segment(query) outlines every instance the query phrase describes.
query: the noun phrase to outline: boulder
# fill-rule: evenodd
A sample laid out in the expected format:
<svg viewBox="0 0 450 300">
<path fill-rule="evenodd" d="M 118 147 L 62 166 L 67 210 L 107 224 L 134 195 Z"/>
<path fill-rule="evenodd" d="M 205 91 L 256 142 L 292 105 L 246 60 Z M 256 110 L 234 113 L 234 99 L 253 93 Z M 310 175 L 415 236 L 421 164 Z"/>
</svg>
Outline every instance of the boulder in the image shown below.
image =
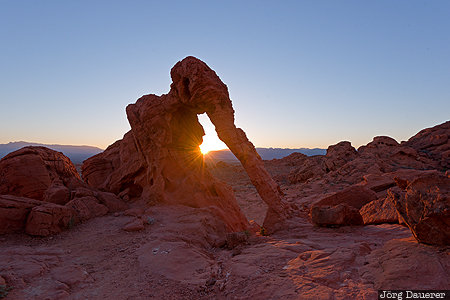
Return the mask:
<svg viewBox="0 0 450 300">
<path fill-rule="evenodd" d="M 441 174 L 431 173 L 415 179 L 407 185 L 405 190 L 401 192 L 390 191 L 390 195 L 393 200 L 399 216 L 410 229 L 417 241 L 428 244 L 439 245 L 450 245 L 450 178 Z"/>
<path fill-rule="evenodd" d="M 289 181 L 293 184 L 306 182 L 311 179 L 324 176 L 326 173 L 326 167 L 324 162 L 325 160 L 323 156 L 317 156 L 315 157 L 306 157 L 301 161 L 297 160 L 294 162 L 300 165 L 300 166 L 289 173 L 288 177 Z"/>
<path fill-rule="evenodd" d="M 0 234 L 10 233 L 23 231 L 25 227 L 27 218 L 29 214 L 33 207 L 41 205 L 44 202 L 28 198 L 14 196 L 8 195 L 0 195 Z"/>
<path fill-rule="evenodd" d="M 310 214 L 312 221 L 315 225 L 322 226 L 328 226 L 335 227 L 333 226 L 356 225 L 362 225 L 363 221 L 358 209 L 349 205 L 345 203 L 341 203 L 331 206 L 316 206 L 312 208 Z"/>
<path fill-rule="evenodd" d="M 46 235 L 56 233 L 74 224 L 73 220 L 68 223 L 67 219 L 69 215 L 77 222 L 86 220 L 93 217 L 103 215 L 108 212 L 115 212 L 129 208 L 123 201 L 113 194 L 105 192 L 100 192 L 82 181 L 75 167 L 69 159 L 61 153 L 44 147 L 34 147 L 30 146 L 18 150 L 9 154 L 0 160 L 0 193 L 8 194 L 0 197 L 0 234 L 24 230 L 28 233 L 35 235 Z M 51 203 L 56 205 L 45 205 Z"/>
<path fill-rule="evenodd" d="M 66 186 L 81 184 L 81 180 L 75 167 L 68 157 L 59 152 L 43 147 L 38 147 L 28 146 L 13 152 L 7 155 L 0 160 L 0 194 L 7 194 L 22 197 L 26 197 L 38 200 L 44 200 L 47 189 L 51 186 L 54 181 L 62 184 Z"/>
<path fill-rule="evenodd" d="M 75 225 L 76 221 L 76 212 L 71 208 L 67 206 L 64 206 L 51 203 L 45 203 L 39 206 L 35 206 L 31 211 L 28 216 L 26 224 L 25 231 L 27 234 L 41 236 L 46 236 L 58 233 L 62 231 Z"/>
<path fill-rule="evenodd" d="M 76 198 L 67 203 L 66 206 L 74 210 L 77 221 L 85 221 L 94 217 L 102 216 L 108 213 L 108 208 L 100 203 L 95 197 L 91 196 L 84 196 L 86 197 Z"/>
<path fill-rule="evenodd" d="M 115 212 L 124 211 L 128 209 L 128 205 L 118 197 L 115 194 L 106 192 L 100 192 L 97 194 L 97 198 L 101 204 L 102 204 L 108 208 L 108 212 Z"/>
<path fill-rule="evenodd" d="M 361 154 L 370 154 L 374 153 L 383 154 L 384 156 L 389 155 L 394 151 L 396 151 L 396 150 L 399 145 L 399 143 L 394 139 L 390 137 L 386 136 L 377 136 L 373 138 L 373 140 L 366 145 L 358 148 L 358 152 Z"/>
<path fill-rule="evenodd" d="M 366 204 L 377 199 L 375 192 L 362 186 L 352 186 L 350 187 L 318 201 L 311 206 L 310 215 L 312 221 L 315 225 L 322 226 L 363 225 L 363 219 L 359 213 L 359 209 Z"/>
<path fill-rule="evenodd" d="M 327 152 L 324 163 L 326 167 L 326 171 L 327 173 L 331 171 L 335 170 L 357 157 L 358 154 L 355 148 L 351 146 L 351 143 L 347 141 L 342 141 L 335 145 L 328 146 Z"/>
<path fill-rule="evenodd" d="M 147 185 L 146 177 L 147 169 L 147 165 L 144 159 L 139 154 L 134 137 L 131 131 L 124 135 L 123 139 L 116 142 L 108 147 L 105 151 L 90 158 L 85 161 L 82 166 L 82 177 L 90 186 L 103 191 L 111 192 L 122 197 L 128 201 L 132 201 L 140 197 L 144 186 Z"/>
<path fill-rule="evenodd" d="M 140 218 L 135 218 L 124 226 L 123 229 L 125 231 L 131 232 L 143 230 L 144 228 L 144 223 L 142 219 Z"/>
<path fill-rule="evenodd" d="M 365 181 L 361 184 L 377 193 L 385 191 L 390 188 L 396 186 L 396 184 L 393 178 L 393 176 L 391 176 L 384 174 L 368 174 L 363 176 L 364 180 Z"/>
<path fill-rule="evenodd" d="M 44 194 L 44 196 L 43 201 L 63 205 L 70 201 L 71 196 L 71 192 L 66 186 L 65 187 L 61 181 L 55 180 L 47 189 Z"/>
<path fill-rule="evenodd" d="M 381 198 L 370 202 L 364 205 L 359 211 L 359 212 L 362 217 L 364 225 L 374 224 L 391 223 L 398 223 L 398 215 L 395 206 L 391 197 L 387 196 L 388 197 Z"/>
<path fill-rule="evenodd" d="M 441 124 L 433 127 L 424 129 L 412 137 L 406 142 L 402 143 L 402 146 L 406 146 L 415 149 L 420 155 L 431 159 L 437 162 L 437 167 L 444 170 L 450 168 L 450 159 L 448 159 L 450 154 L 450 121 Z"/>
</svg>

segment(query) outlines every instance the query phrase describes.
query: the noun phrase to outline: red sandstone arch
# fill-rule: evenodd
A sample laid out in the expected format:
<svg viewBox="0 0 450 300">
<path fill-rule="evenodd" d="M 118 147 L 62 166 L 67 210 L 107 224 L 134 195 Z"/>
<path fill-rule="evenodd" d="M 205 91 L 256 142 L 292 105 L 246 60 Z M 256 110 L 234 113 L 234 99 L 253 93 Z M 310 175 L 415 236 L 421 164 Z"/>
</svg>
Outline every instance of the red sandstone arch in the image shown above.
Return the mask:
<svg viewBox="0 0 450 300">
<path fill-rule="evenodd" d="M 242 164 L 261 197 L 268 205 L 268 212 L 263 225 L 269 229 L 273 228 L 276 223 L 285 218 L 288 208 L 283 199 L 280 189 L 265 169 L 262 162 L 253 145 L 247 138 L 243 130 L 234 125 L 234 112 L 227 87 L 214 72 L 203 62 L 193 57 L 187 57 L 175 65 L 171 71 L 172 83 L 169 93 L 161 96 L 151 95 L 142 96 L 135 104 L 128 105 L 127 114 L 138 150 L 146 161 L 148 185 L 144 189 L 145 196 L 163 202 L 199 206 L 206 206 L 210 203 L 215 203 L 224 208 L 226 213 L 242 217 L 234 198 L 230 199 L 223 187 L 202 166 L 202 158 L 198 147 L 201 143 L 204 132 L 197 118 L 198 114 L 206 113 L 214 125 L 219 138 L 225 143 Z"/>
</svg>

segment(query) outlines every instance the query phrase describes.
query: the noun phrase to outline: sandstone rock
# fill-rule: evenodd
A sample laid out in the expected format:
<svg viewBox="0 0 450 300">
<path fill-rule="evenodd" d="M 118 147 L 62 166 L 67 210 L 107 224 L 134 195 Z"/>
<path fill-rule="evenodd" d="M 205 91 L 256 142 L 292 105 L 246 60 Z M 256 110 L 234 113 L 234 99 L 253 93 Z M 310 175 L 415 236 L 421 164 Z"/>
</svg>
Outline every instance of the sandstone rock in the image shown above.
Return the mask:
<svg viewBox="0 0 450 300">
<path fill-rule="evenodd" d="M 329 146 L 327 150 L 327 154 L 326 154 L 324 163 L 325 163 L 327 173 L 330 171 L 335 170 L 357 157 L 357 152 L 355 148 L 351 146 L 351 143 L 347 141 L 343 141 L 335 145 Z"/>
<path fill-rule="evenodd" d="M 422 155 L 432 159 L 437 162 L 437 165 L 441 168 L 446 169 L 450 168 L 450 162 L 449 155 L 448 151 L 450 150 L 450 120 L 444 123 L 430 128 L 424 129 L 411 138 L 406 142 L 402 143 L 403 146 L 407 146 L 412 148 L 416 150 Z"/>
<path fill-rule="evenodd" d="M 322 199 L 312 205 L 310 213 L 311 219 L 313 223 L 319 226 L 353 225 L 362 225 L 363 221 L 359 211 L 361 207 L 377 198 L 376 194 L 371 190 L 361 186 L 352 186 L 344 190 Z"/>
<path fill-rule="evenodd" d="M 187 284 L 197 286 L 203 285 L 210 276 L 210 270 L 213 262 L 209 256 L 203 250 L 182 241 L 151 241 L 140 247 L 137 251 L 138 259 L 137 257 L 139 271 L 144 272 L 151 269 L 153 274 L 161 275 L 168 279 L 177 281 L 181 284 Z"/>
<path fill-rule="evenodd" d="M 342 142 L 329 148 L 326 156 L 320 155 L 309 157 L 299 155 L 271 161 L 269 165 L 272 173 L 278 166 L 282 165 L 286 171 L 282 172 L 278 171 L 274 174 L 284 182 L 288 181 L 293 184 L 312 183 L 324 179 L 326 183 L 335 184 L 344 183 L 345 185 L 359 183 L 366 175 L 382 176 L 386 173 L 401 171 L 408 172 L 414 170 L 420 171 L 437 169 L 443 171 L 449 168 L 450 160 L 450 138 L 445 143 L 443 135 L 449 136 L 450 121 L 422 131 L 407 142 L 398 143 L 390 137 L 375 137 L 372 142 L 360 147 L 356 153 L 352 149 L 351 145 L 346 142 Z M 379 197 L 385 197 L 384 189 L 379 192 Z M 347 152 L 348 157 L 343 155 Z M 384 188 L 382 185 L 377 188 Z"/>
<path fill-rule="evenodd" d="M 86 197 L 76 198 L 67 203 L 66 207 L 72 208 L 76 212 L 75 216 L 78 221 L 85 221 L 94 217 L 102 216 L 108 213 L 108 209 L 105 205 L 100 204 L 96 198 L 92 196 L 84 196 Z"/>
<path fill-rule="evenodd" d="M 384 136 L 378 136 L 373 138 L 372 142 L 371 142 L 364 146 L 361 146 L 358 150 L 358 152 L 362 153 L 367 152 L 379 152 L 379 150 L 381 150 L 386 153 L 389 152 L 395 151 L 395 150 L 399 144 L 396 140 L 390 137 Z"/>
<path fill-rule="evenodd" d="M 52 279 L 60 282 L 66 285 L 70 288 L 75 286 L 80 283 L 85 282 L 93 282 L 92 278 L 86 270 L 79 266 L 73 265 L 57 267 L 51 270 L 51 275 Z"/>
<path fill-rule="evenodd" d="M 99 192 L 82 182 L 75 167 L 69 159 L 61 153 L 42 147 L 26 147 L 9 154 L 0 161 L 0 192 L 12 195 L 22 195 L 38 200 L 36 203 L 30 200 L 15 200 L 13 205 L 9 197 L 8 207 L 2 207 L 0 211 L 5 221 L 3 231 L 8 232 L 25 228 L 24 219 L 29 218 L 26 231 L 35 235 L 46 235 L 55 233 L 67 227 L 67 214 L 74 218 L 76 222 L 105 214 L 109 211 L 116 212 L 128 208 L 125 204 L 113 194 Z M 76 212 L 72 216 L 70 208 L 74 208 Z M 45 203 L 59 204 L 54 206 L 45 205 Z M 29 217 L 28 214 L 32 207 L 35 207 Z M 62 208 L 58 205 L 67 205 L 67 208 Z M 99 199 L 105 205 L 98 203 Z M 7 201 L 3 198 L 2 202 Z"/>
<path fill-rule="evenodd" d="M 416 239 L 420 242 L 428 244 L 441 245 L 450 245 L 450 178 L 439 174 L 428 174 L 418 178 L 409 183 L 404 193 L 389 192 L 392 197 L 400 217 L 408 226 Z"/>
<path fill-rule="evenodd" d="M 334 145 L 329 146 L 327 150 L 327 154 L 324 156 L 319 155 L 311 157 L 304 156 L 289 156 L 281 160 L 285 163 L 288 159 L 292 165 L 299 165 L 299 167 L 291 171 L 288 178 L 291 183 L 304 183 L 311 179 L 323 177 L 331 171 L 336 171 L 350 161 L 356 158 L 358 155 L 357 151 L 352 147 L 350 142 L 344 141 Z"/>
<path fill-rule="evenodd" d="M 430 290 L 448 289 L 448 269 L 449 263 L 448 256 L 445 252 L 441 254 L 434 248 L 419 244 L 412 238 L 394 239 L 388 241 L 380 248 L 374 251 L 368 255 L 366 264 L 360 268 L 360 278 L 364 281 L 373 283 L 374 290 L 384 289 L 399 290 L 409 289 L 413 286 L 415 289 Z"/>
<path fill-rule="evenodd" d="M 272 161 L 276 162 L 280 164 L 295 166 L 303 163 L 306 158 L 307 160 L 308 156 L 307 155 L 297 152 L 295 152 L 283 158 L 279 159 L 273 159 Z"/>
<path fill-rule="evenodd" d="M 28 198 L 19 197 L 8 195 L 0 195 L 0 234 L 10 233 L 22 231 L 24 230 L 27 218 L 29 214 L 33 207 L 41 205 L 44 202 Z"/>
<path fill-rule="evenodd" d="M 128 207 L 129 206 L 118 197 L 115 194 L 106 192 L 99 192 L 97 198 L 100 202 L 100 203 L 104 205 L 108 208 L 108 212 L 114 212 L 125 211 Z"/>
<path fill-rule="evenodd" d="M 261 227 L 256 221 L 252 220 L 250 220 L 249 223 L 249 227 L 248 229 L 251 234 L 259 233 L 261 229 Z"/>
<path fill-rule="evenodd" d="M 175 65 L 171 71 L 172 83 L 169 93 L 161 96 L 146 95 L 127 107 L 127 116 L 131 126 L 131 131 L 125 135 L 123 139 L 110 146 L 105 152 L 87 160 L 82 167 L 83 177 L 89 185 L 105 191 L 110 191 L 128 201 L 141 198 L 150 203 L 180 204 L 195 207 L 218 206 L 222 211 L 220 217 L 224 219 L 230 231 L 244 231 L 248 224 L 236 202 L 231 188 L 215 179 L 204 166 L 203 158 L 199 149 L 204 133 L 196 115 L 206 113 L 215 127 L 219 137 L 241 162 L 261 197 L 270 206 L 264 226 L 274 230 L 287 216 L 290 208 L 283 200 L 281 191 L 265 169 L 261 159 L 243 131 L 234 125 L 234 113 L 226 85 L 219 78 L 205 63 L 193 57 L 187 57 Z"/>
<path fill-rule="evenodd" d="M 206 113 L 215 127 L 218 136 L 241 162 L 261 197 L 269 207 L 265 224 L 267 228 L 275 227 L 278 222 L 286 218 L 289 208 L 285 204 L 278 186 L 265 169 L 262 161 L 251 142 L 247 138 L 243 130 L 235 127 L 234 120 L 234 113 L 226 85 L 218 77 L 206 64 L 193 57 L 187 57 L 175 65 L 171 71 L 172 83 L 170 92 L 160 97 L 149 95 L 142 97 L 134 104 L 127 106 L 127 116 L 140 152 L 148 164 L 147 180 L 150 184 L 145 187 L 147 194 L 158 201 L 192 205 L 200 207 L 214 203 L 226 211 L 227 223 L 233 231 L 240 231 L 246 227 L 247 222 L 241 213 L 234 198 L 230 196 L 230 189 L 217 181 L 203 168 L 203 160 L 199 150 L 204 132 L 197 118 L 198 114 Z M 199 190 L 192 191 L 193 186 L 204 186 Z M 195 196 L 186 200 L 186 194 Z"/>
<path fill-rule="evenodd" d="M 326 169 L 323 156 L 319 156 L 315 157 L 307 157 L 301 162 L 297 160 L 296 163 L 300 164 L 300 167 L 295 169 L 290 172 L 288 178 L 291 183 L 301 183 L 306 182 L 310 179 L 324 176 L 326 173 Z"/>
<path fill-rule="evenodd" d="M 130 216 L 139 217 L 143 216 L 145 212 L 145 209 L 141 207 L 134 207 L 129 209 L 128 209 L 124 211 L 124 215 L 126 216 Z"/>
<path fill-rule="evenodd" d="M 362 225 L 363 221 L 358 209 L 349 205 L 345 203 L 341 203 L 333 206 L 317 206 L 312 208 L 310 213 L 312 221 L 315 225 L 322 226 L 332 226 L 355 225 Z"/>
<path fill-rule="evenodd" d="M 398 223 L 398 215 L 395 206 L 391 197 L 384 197 L 386 198 L 381 198 L 370 202 L 364 205 L 359 211 L 359 212 L 362 217 L 364 225 L 372 224 L 393 223 Z"/>
<path fill-rule="evenodd" d="M 51 203 L 45 203 L 41 205 L 34 207 L 29 214 L 27 220 L 25 229 L 26 233 L 31 235 L 46 236 L 58 233 L 65 229 L 73 226 L 76 222 L 76 212 L 71 208 L 67 206 L 63 206 Z"/>
<path fill-rule="evenodd" d="M 30 198 L 38 200 L 44 200 L 45 193 L 55 180 L 62 183 L 67 186 L 81 182 L 80 178 L 75 167 L 68 157 L 59 152 L 54 151 L 44 147 L 33 147 L 32 146 L 22 148 L 7 155 L 0 160 L 0 194 L 6 194 Z"/>
<path fill-rule="evenodd" d="M 387 175 L 383 174 L 368 174 L 362 177 L 365 179 L 363 184 L 365 187 L 370 189 L 377 193 L 380 192 L 384 191 L 392 187 L 396 186 L 396 184 L 392 176 Z"/>
<path fill-rule="evenodd" d="M 436 170 L 417 170 L 403 169 L 397 171 L 390 174 L 393 178 L 397 186 L 404 190 L 408 185 L 416 179 L 424 176 L 435 175 L 439 175 L 439 172 Z"/>
<path fill-rule="evenodd" d="M 242 245 L 247 244 L 249 237 L 249 233 L 243 232 L 231 232 L 233 233 L 228 233 L 226 237 L 227 241 L 227 245 L 228 249 L 232 249 L 238 246 Z"/>
<path fill-rule="evenodd" d="M 63 205 L 67 203 L 70 199 L 71 194 L 69 189 L 65 186 L 63 184 L 61 181 L 55 180 L 47 189 L 44 194 L 43 200 L 47 202 Z"/>
<path fill-rule="evenodd" d="M 130 201 L 140 197 L 144 186 L 147 185 L 146 177 L 147 165 L 145 161 L 139 154 L 132 131 L 124 135 L 123 139 L 116 142 L 108 147 L 105 151 L 86 160 L 82 166 L 82 174 L 83 178 L 89 185 L 98 189 L 114 193 L 117 195 L 121 194 Z"/>
<path fill-rule="evenodd" d="M 71 191 L 71 199 L 77 198 L 88 197 L 96 197 L 97 193 L 96 191 L 91 188 L 89 188 L 82 186 L 78 186 L 80 187 L 77 187 Z"/>
<path fill-rule="evenodd" d="M 135 231 L 139 231 L 144 229 L 144 224 L 143 220 L 139 218 L 135 218 L 130 222 L 126 224 L 123 228 L 123 230 L 131 232 Z"/>
</svg>

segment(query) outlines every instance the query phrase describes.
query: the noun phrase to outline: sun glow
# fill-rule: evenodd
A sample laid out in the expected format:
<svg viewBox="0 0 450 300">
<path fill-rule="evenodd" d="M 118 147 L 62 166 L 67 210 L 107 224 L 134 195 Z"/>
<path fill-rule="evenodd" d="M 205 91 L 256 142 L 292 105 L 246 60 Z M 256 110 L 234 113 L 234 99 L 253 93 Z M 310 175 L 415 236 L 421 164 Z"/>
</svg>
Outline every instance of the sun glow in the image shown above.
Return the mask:
<svg viewBox="0 0 450 300">
<path fill-rule="evenodd" d="M 199 146 L 200 148 L 201 153 L 204 155 L 212 151 L 218 150 L 227 149 L 227 146 L 219 139 L 215 130 L 214 126 L 206 115 L 207 114 L 203 114 L 198 116 L 199 120 L 203 127 L 205 132 L 205 136 L 203 136 L 203 143 Z"/>
<path fill-rule="evenodd" d="M 204 155 L 210 152 L 211 151 L 217 150 L 221 150 L 226 148 L 226 145 L 216 136 L 208 136 L 208 134 L 206 134 L 203 138 L 203 142 L 200 146 L 200 150 L 203 155 Z"/>
</svg>

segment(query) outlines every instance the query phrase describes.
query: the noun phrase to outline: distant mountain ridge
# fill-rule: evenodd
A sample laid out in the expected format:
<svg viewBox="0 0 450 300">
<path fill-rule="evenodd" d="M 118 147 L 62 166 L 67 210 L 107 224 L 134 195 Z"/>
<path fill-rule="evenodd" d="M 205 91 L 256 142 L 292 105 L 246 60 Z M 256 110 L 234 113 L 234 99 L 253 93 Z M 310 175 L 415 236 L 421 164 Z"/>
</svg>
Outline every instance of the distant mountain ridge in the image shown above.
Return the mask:
<svg viewBox="0 0 450 300">
<path fill-rule="evenodd" d="M 70 158 L 73 163 L 79 164 L 88 158 L 104 151 L 103 149 L 91 146 L 76 146 L 70 145 L 48 144 L 21 141 L 17 142 L 12 142 L 5 144 L 0 144 L 0 159 L 9 153 L 27 146 L 40 146 L 49 148 L 53 150 L 61 152 L 65 155 Z M 314 148 L 313 149 L 305 148 L 292 149 L 286 148 L 255 148 L 263 160 L 279 159 L 287 156 L 295 152 L 299 152 L 308 156 L 321 155 L 326 155 L 326 149 Z M 215 160 L 230 161 L 237 161 L 237 158 L 227 149 L 222 150 L 212 151 L 207 154 L 207 156 Z"/>
<path fill-rule="evenodd" d="M 278 159 L 285 157 L 295 152 L 299 152 L 308 156 L 321 155 L 326 155 L 326 149 L 316 148 L 311 149 L 307 148 L 290 149 L 288 148 L 256 148 L 256 150 L 263 160 L 267 160 Z M 207 157 L 214 159 L 212 160 L 233 161 L 237 161 L 237 159 L 229 149 L 222 150 L 212 151 L 207 154 Z"/>
<path fill-rule="evenodd" d="M 70 145 L 48 144 L 36 143 L 30 142 L 21 141 L 17 142 L 12 142 L 5 144 L 0 144 L 0 159 L 5 156 L 9 153 L 17 150 L 24 147 L 29 146 L 40 146 L 49 148 L 56 151 L 61 152 L 68 157 L 69 157 L 74 164 L 80 164 L 86 159 L 103 151 L 104 150 L 97 147 L 89 146 L 76 146 Z"/>
</svg>

